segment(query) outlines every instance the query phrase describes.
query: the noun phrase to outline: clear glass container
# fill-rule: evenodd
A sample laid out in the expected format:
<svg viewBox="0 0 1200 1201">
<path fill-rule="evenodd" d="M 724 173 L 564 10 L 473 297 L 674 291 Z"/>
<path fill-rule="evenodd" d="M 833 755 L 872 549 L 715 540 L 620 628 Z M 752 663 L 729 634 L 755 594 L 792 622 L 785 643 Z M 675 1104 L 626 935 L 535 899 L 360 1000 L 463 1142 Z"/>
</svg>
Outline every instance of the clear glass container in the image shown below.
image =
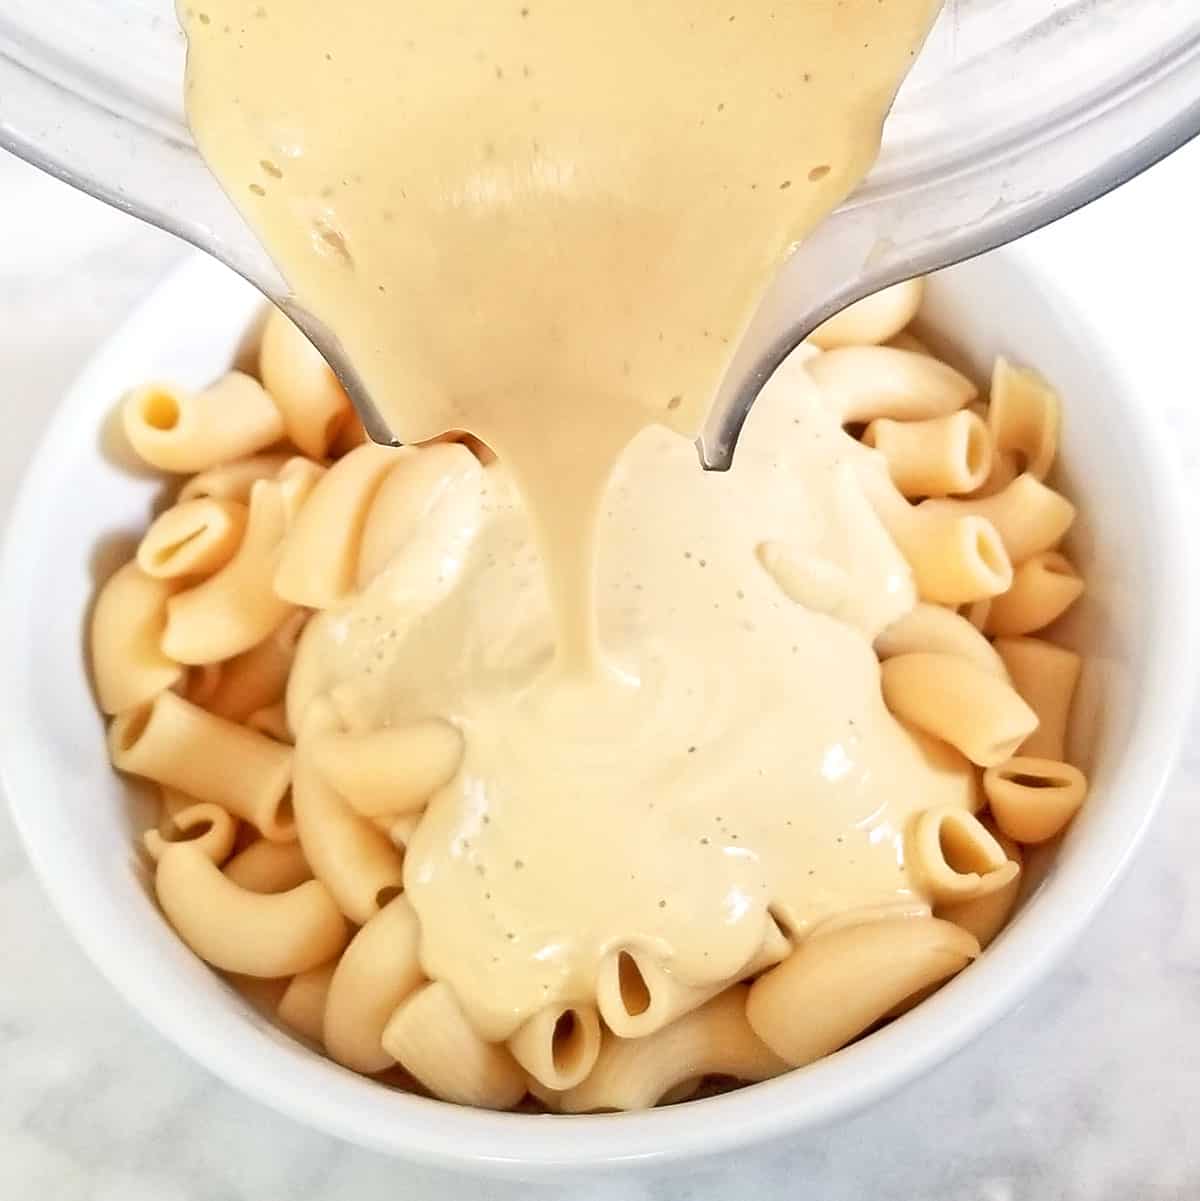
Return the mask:
<svg viewBox="0 0 1200 1201">
<path fill-rule="evenodd" d="M 1200 0 L 949 0 L 917 65 L 902 89 L 887 126 L 880 160 L 865 182 L 822 230 L 820 262 L 798 253 L 769 294 L 729 378 L 741 384 L 714 411 L 747 408 L 763 372 L 796 338 L 796 312 L 813 319 L 812 290 L 835 312 L 867 279 L 874 287 L 978 253 L 1056 218 L 1129 178 L 1200 131 Z M 283 281 L 201 161 L 188 132 L 181 104 L 185 44 L 170 0 L 0 0 L 0 144 L 61 178 L 210 250 L 277 299 L 288 296 Z M 730 450 L 739 419 L 714 440 L 716 462 Z"/>
</svg>

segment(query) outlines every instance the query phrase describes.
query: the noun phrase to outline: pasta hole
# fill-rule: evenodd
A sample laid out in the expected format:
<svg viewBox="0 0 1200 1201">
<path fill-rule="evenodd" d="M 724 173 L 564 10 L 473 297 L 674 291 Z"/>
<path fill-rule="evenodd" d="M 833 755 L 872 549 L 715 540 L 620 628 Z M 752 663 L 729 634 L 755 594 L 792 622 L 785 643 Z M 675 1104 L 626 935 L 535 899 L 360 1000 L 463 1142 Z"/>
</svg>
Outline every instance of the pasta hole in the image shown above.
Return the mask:
<svg viewBox="0 0 1200 1201">
<path fill-rule="evenodd" d="M 551 1045 L 553 1065 L 558 1072 L 565 1074 L 575 1066 L 583 1049 L 583 1028 L 573 1009 L 566 1009 L 559 1015 L 554 1028 Z"/>
<path fill-rule="evenodd" d="M 968 422 L 965 452 L 966 469 L 970 478 L 982 482 L 988 473 L 990 466 L 990 444 L 986 428 L 981 420 L 977 419 Z"/>
<path fill-rule="evenodd" d="M 161 389 L 152 389 L 144 395 L 141 406 L 141 414 L 144 421 L 151 428 L 162 431 L 170 431 L 178 425 L 180 417 L 180 406 L 178 400 L 173 394 Z"/>
<path fill-rule="evenodd" d="M 1021 787 L 1032 789 L 1043 790 L 1065 787 L 1069 781 L 1051 775 L 1031 774 L 1023 772 L 1005 772 L 1002 778 Z"/>
<path fill-rule="evenodd" d="M 639 1016 L 649 1009 L 651 1001 L 651 994 L 642 972 L 635 959 L 627 951 L 620 951 L 618 958 L 618 982 L 622 1005 L 629 1016 Z"/>
<path fill-rule="evenodd" d="M 403 890 L 401 886 L 391 885 L 378 890 L 375 897 L 375 904 L 377 909 L 381 909 L 401 895 Z"/>
<path fill-rule="evenodd" d="M 986 850 L 970 832 L 957 822 L 943 821 L 939 829 L 939 847 L 943 858 L 950 869 L 959 875 L 984 874 L 993 867 Z"/>
<path fill-rule="evenodd" d="M 975 552 L 982 565 L 992 574 L 1002 577 L 1007 575 L 1009 565 L 1002 545 L 993 531 L 985 527 L 979 527 L 975 535 Z"/>
<path fill-rule="evenodd" d="M 163 568 L 190 544 L 202 536 L 206 531 L 205 527 L 201 527 L 183 537 L 157 547 L 150 557 L 152 567 Z"/>
</svg>

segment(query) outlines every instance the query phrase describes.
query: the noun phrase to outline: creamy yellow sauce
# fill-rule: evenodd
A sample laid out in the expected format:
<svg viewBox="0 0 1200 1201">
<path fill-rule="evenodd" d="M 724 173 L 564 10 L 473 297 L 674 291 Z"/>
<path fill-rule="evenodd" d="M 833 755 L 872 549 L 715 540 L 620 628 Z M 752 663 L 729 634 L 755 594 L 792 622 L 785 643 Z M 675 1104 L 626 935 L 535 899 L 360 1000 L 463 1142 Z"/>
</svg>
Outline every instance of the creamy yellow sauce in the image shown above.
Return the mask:
<svg viewBox="0 0 1200 1201">
<path fill-rule="evenodd" d="M 462 728 L 466 751 L 456 778 L 433 798 L 406 856 L 405 887 L 420 918 L 425 972 L 449 983 L 481 1032 L 500 1039 L 547 1001 L 591 997 L 601 956 L 620 947 L 643 948 L 689 984 L 731 980 L 759 947 L 768 905 L 795 936 L 843 913 L 922 900 L 903 862 L 903 827 L 920 808 L 971 801 L 971 774 L 953 752 L 916 741 L 883 708 L 871 638 L 914 603 L 910 573 L 864 497 L 861 474 L 880 467 L 840 429 L 796 367 L 759 401 L 729 476 L 702 475 L 691 442 L 758 299 L 789 248 L 845 195 L 873 161 L 884 113 L 938 6 L 933 0 L 813 0 L 791 4 L 577 3 L 360 0 L 352 14 L 324 0 L 200 0 L 182 13 L 189 37 L 188 108 L 199 146 L 279 264 L 299 300 L 338 336 L 395 433 L 406 442 L 465 428 L 496 449 L 501 462 L 484 470 L 461 447 L 444 450 L 445 480 L 411 544 L 363 595 L 309 625 L 288 699 L 299 736 L 311 700 L 326 695 L 352 731 L 441 715 Z"/>
</svg>

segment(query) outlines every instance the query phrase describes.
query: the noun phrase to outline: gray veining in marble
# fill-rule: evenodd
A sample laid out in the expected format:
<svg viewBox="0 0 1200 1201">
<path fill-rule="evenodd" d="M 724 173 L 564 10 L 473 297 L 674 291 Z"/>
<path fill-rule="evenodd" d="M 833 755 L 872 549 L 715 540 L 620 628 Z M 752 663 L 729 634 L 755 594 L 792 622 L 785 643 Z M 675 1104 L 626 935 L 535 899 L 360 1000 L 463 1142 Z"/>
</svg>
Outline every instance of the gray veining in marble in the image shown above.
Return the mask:
<svg viewBox="0 0 1200 1201">
<path fill-rule="evenodd" d="M 74 946 L 30 874 L 5 810 L 0 807 L 0 1201 L 452 1201 L 528 1201 L 567 1195 L 580 1201 L 703 1201 L 744 1197 L 830 1201 L 1193 1201 L 1200 1196 L 1200 1140 L 1192 1129 L 1200 1104 L 1200 827 L 1196 820 L 1200 747 L 1187 747 L 1141 855 L 1071 956 L 1024 1005 L 947 1065 L 839 1127 L 737 1154 L 703 1170 L 654 1180 L 600 1179 L 566 1188 L 499 1184 L 414 1167 L 317 1135 L 232 1092 L 152 1032 L 115 994 Z M 183 251 L 169 239 L 107 212 L 0 155 L 0 406 L 0 510 L 4 511 L 47 411 L 88 353 L 120 320 L 127 308 Z M 1195 363 L 1200 233 L 1194 210 L 1200 186 L 1200 144 L 1035 241 L 1069 284 L 1092 296 L 1095 316 L 1147 364 L 1148 395 L 1165 410 L 1191 481 L 1190 501 L 1200 517 L 1200 388 Z"/>
</svg>

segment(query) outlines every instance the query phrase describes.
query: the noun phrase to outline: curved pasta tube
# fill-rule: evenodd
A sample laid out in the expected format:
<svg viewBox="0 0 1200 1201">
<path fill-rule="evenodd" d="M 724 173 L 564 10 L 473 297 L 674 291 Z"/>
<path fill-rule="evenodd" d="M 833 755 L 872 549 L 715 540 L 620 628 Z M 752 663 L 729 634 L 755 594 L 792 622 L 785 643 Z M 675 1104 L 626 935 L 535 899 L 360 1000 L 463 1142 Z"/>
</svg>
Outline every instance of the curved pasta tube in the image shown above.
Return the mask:
<svg viewBox="0 0 1200 1201">
<path fill-rule="evenodd" d="M 977 388 L 970 380 L 940 360 L 921 354 L 884 346 L 855 346 L 831 350 L 818 355 L 805 364 L 806 370 L 843 423 L 867 423 L 879 418 L 917 420 L 946 415 L 963 408 L 977 397 Z"/>
<path fill-rule="evenodd" d="M 163 471 L 179 473 L 198 472 L 256 452 L 280 440 L 284 433 L 284 423 L 278 409 L 258 380 L 234 370 L 201 392 L 192 392 L 162 383 L 145 385 L 129 394 L 122 406 L 122 422 L 131 447 L 145 462 Z"/>
<path fill-rule="evenodd" d="M 368 443 L 350 452 L 327 471 L 313 491 L 286 538 L 274 577 L 274 589 L 282 599 L 311 608 L 328 609 L 348 597 L 354 590 L 360 544 L 369 508 L 385 477 L 401 458 L 418 452 L 410 450 L 387 448 Z"/>
<path fill-rule="evenodd" d="M 960 657 L 1000 679 L 1007 680 L 1007 672 L 999 655 L 988 640 L 965 618 L 945 607 L 922 602 L 918 604 L 907 614 L 891 624 L 875 639 L 874 648 L 880 661 L 911 653 L 933 653 Z"/>
<path fill-rule="evenodd" d="M 209 696 L 205 705 L 211 712 L 234 721 L 244 721 L 253 713 L 283 699 L 299 639 L 309 615 L 301 610 L 288 615 L 280 625 L 257 644 L 221 666 L 219 681 Z"/>
<path fill-rule="evenodd" d="M 824 350 L 840 347 L 885 343 L 897 336 L 915 317 L 924 295 L 924 280 L 919 277 L 886 288 L 848 306 L 822 324 L 809 336 L 809 340 Z"/>
<path fill-rule="evenodd" d="M 201 800 L 215 803 L 254 825 L 267 838 L 288 842 L 295 837 L 295 826 L 285 799 L 292 772 L 292 749 L 213 715 L 169 692 L 160 694 L 150 706 L 119 715 L 109 726 L 110 758 L 118 769 L 142 776 Z"/>
<path fill-rule="evenodd" d="M 277 481 L 260 481 L 253 486 L 246 531 L 236 555 L 222 570 L 199 585 L 170 598 L 163 650 L 185 663 L 203 663 L 231 658 L 261 642 L 293 612 L 293 606 L 274 592 L 273 576 L 281 545 L 288 528 L 288 509 L 281 484 Z"/>
<path fill-rule="evenodd" d="M 1015 905 L 1020 887 L 1020 873 L 1016 872 L 1006 885 L 965 901 L 937 907 L 934 916 L 951 922 L 965 930 L 977 940 L 981 948 L 986 948 L 1007 922 Z M 1023 862 L 1020 847 L 1001 832 L 991 830 L 1010 861 L 1021 867 Z"/>
<path fill-rule="evenodd" d="M 1019 454 L 1026 471 L 1039 480 L 1044 480 L 1056 457 L 1060 422 L 1060 403 L 1056 392 L 1033 371 L 1016 367 L 1001 356 L 994 361 L 991 381 L 988 420 L 997 448 Z"/>
<path fill-rule="evenodd" d="M 162 633 L 166 626 L 168 601 L 177 588 L 173 582 L 147 577 L 133 561 L 120 568 L 102 587 L 92 609 L 89 634 L 91 661 L 98 703 L 103 713 L 112 715 L 140 706 L 174 685 L 183 675 L 181 664 L 161 649 Z"/>
<path fill-rule="evenodd" d="M 1075 506 L 1060 494 L 1044 485 L 1027 471 L 1020 475 L 1001 491 L 991 496 L 976 499 L 956 498 L 941 498 L 922 501 L 916 512 L 949 516 L 974 516 L 984 518 L 994 526 L 1012 563 L 1018 565 L 1037 553 L 1054 548 L 1070 529 L 1076 514 Z"/>
<path fill-rule="evenodd" d="M 224 865 L 224 873 L 231 882 L 246 890 L 263 893 L 277 893 L 287 891 L 312 878 L 312 872 L 298 842 L 275 842 L 260 838 L 238 853 Z"/>
<path fill-rule="evenodd" d="M 425 981 L 418 955 L 420 930 L 416 915 L 406 897 L 400 895 L 391 900 L 357 931 L 336 967 L 325 1011 L 323 1038 L 329 1055 L 344 1066 L 369 1075 L 391 1067 L 395 1060 L 382 1046 L 382 1032 L 399 1004 Z"/>
<path fill-rule="evenodd" d="M 990 768 L 984 774 L 983 785 L 996 825 L 1009 837 L 1024 844 L 1036 844 L 1049 840 L 1062 831 L 1081 806 L 1087 795 L 1087 779 L 1079 769 L 1067 763 L 1022 755 Z"/>
<path fill-rule="evenodd" d="M 995 645 L 1008 670 L 1014 686 L 1038 718 L 1038 726 L 1017 748 L 1023 756 L 1062 761 L 1065 756 L 1065 744 L 1071 706 L 1081 670 L 1081 657 L 1075 652 L 1040 639 L 1023 637 L 997 639 Z"/>
<path fill-rule="evenodd" d="M 238 502 L 199 498 L 174 505 L 157 517 L 141 540 L 136 553 L 137 564 L 149 576 L 166 579 L 188 576 L 207 576 L 223 567 L 234 554 L 242 538 L 247 516 L 246 507 Z"/>
<path fill-rule="evenodd" d="M 912 507 L 888 481 L 876 481 L 864 474 L 863 480 L 876 513 L 911 568 L 918 595 L 925 601 L 953 606 L 989 598 L 1010 588 L 1012 580 L 1012 564 L 998 532 L 987 519 L 971 514 L 939 512 L 925 508 L 931 501 Z"/>
<path fill-rule="evenodd" d="M 559 1104 L 563 1112 L 585 1112 L 599 1110 L 632 1110 L 649 1108 L 684 1083 L 708 1075 L 732 1076 L 745 1081 L 760 1081 L 785 1072 L 788 1066 L 762 1042 L 747 1020 L 747 1001 L 756 986 L 732 985 L 701 1006 L 645 1038 L 625 1039 L 606 1033 L 595 1067 L 581 1085 L 560 1095 Z M 761 979 L 770 979 L 778 967 Z"/>
<path fill-rule="evenodd" d="M 350 401 L 337 378 L 320 353 L 294 323 L 277 308 L 271 307 L 264 326 L 258 359 L 259 373 L 265 387 L 279 408 L 288 438 L 305 454 L 316 459 L 325 457 L 343 425 L 352 413 Z"/>
<path fill-rule="evenodd" d="M 143 844 L 151 859 L 157 863 L 169 845 L 185 841 L 197 847 L 215 864 L 220 865 L 228 858 L 233 848 L 238 830 L 237 820 L 220 806 L 207 801 L 191 805 L 177 812 L 171 819 L 176 832 L 174 837 L 168 837 L 155 827 L 143 834 Z"/>
<path fill-rule="evenodd" d="M 348 937 L 344 918 L 329 893 L 318 881 L 309 881 L 281 894 L 263 894 L 245 890 L 228 880 L 202 851 L 186 842 L 168 846 L 158 863 L 155 879 L 156 894 L 165 915 L 187 945 L 206 962 L 224 970 L 262 978 L 296 975 L 325 962 L 340 952 Z"/>
<path fill-rule="evenodd" d="M 276 1014 L 283 1023 L 313 1043 L 321 1044 L 328 993 L 338 960 L 330 961 L 293 976 L 276 1005 Z"/>
<path fill-rule="evenodd" d="M 972 899 L 1002 888 L 1011 883 L 1020 871 L 1019 865 L 1008 858 L 999 842 L 977 817 L 963 809 L 952 806 L 942 806 L 922 812 L 914 822 L 909 849 L 913 865 L 935 904 L 951 904 Z"/>
<path fill-rule="evenodd" d="M 594 1005 L 579 1003 L 557 1003 L 545 1007 L 526 1021 L 509 1039 L 507 1045 L 517 1062 L 542 1089 L 560 1092 L 580 1085 L 592 1070 L 600 1053 L 601 1033 L 599 1017 Z"/>
<path fill-rule="evenodd" d="M 689 984 L 670 972 L 657 957 L 635 947 L 617 948 L 603 957 L 597 972 L 596 1003 L 604 1022 L 615 1035 L 624 1038 L 642 1038 L 677 1020 L 680 1016 L 699 1007 L 737 980 L 753 976 L 783 959 L 791 950 L 790 943 L 774 919 L 768 915 L 763 941 L 759 949 L 733 977 L 703 984 Z"/>
<path fill-rule="evenodd" d="M 982 485 L 990 472 L 992 461 L 991 437 L 985 424 L 979 416 L 965 409 L 947 416 L 907 422 L 879 418 L 868 425 L 861 440 L 884 455 L 892 481 L 903 495 L 910 498 L 933 497 L 970 493 Z"/>
<path fill-rule="evenodd" d="M 356 586 L 361 590 L 389 565 L 400 548 L 411 542 L 420 530 L 428 528 L 434 515 L 470 488 L 477 496 L 482 472 L 479 460 L 464 446 L 458 443 L 438 443 L 394 457 L 394 466 L 386 475 L 375 494 L 365 518 L 356 564 Z"/>
<path fill-rule="evenodd" d="M 1008 759 L 1037 726 L 1037 715 L 1009 683 L 958 656 L 917 652 L 888 659 L 880 665 L 884 701 L 896 717 L 948 743 L 974 763 L 986 767 Z"/>
<path fill-rule="evenodd" d="M 208 498 L 247 504 L 253 484 L 259 480 L 274 478 L 291 456 L 285 453 L 269 453 L 246 457 L 222 464 L 199 473 L 184 483 L 178 494 L 177 503 L 184 503 L 195 499 Z"/>
<path fill-rule="evenodd" d="M 984 619 L 983 630 L 997 636 L 1017 636 L 1032 633 L 1052 623 L 1076 602 L 1084 591 L 1084 581 L 1067 558 L 1057 551 L 1044 551 L 1029 558 L 1017 568 L 1009 591 L 993 598 Z"/>
<path fill-rule="evenodd" d="M 338 794 L 359 813 L 369 817 L 408 813 L 424 807 L 429 798 L 456 773 L 463 754 L 463 737 L 456 727 L 440 719 L 430 719 L 358 734 L 330 731 L 313 736 L 309 748 L 313 764 Z"/>
<path fill-rule="evenodd" d="M 345 914 L 358 925 L 366 924 L 403 886 L 402 856 L 388 837 L 366 818 L 349 807 L 325 779 L 312 760 L 308 744 L 312 736 L 307 730 L 298 740 L 293 791 L 297 826 L 301 844 L 315 876 L 327 885 Z"/>
<path fill-rule="evenodd" d="M 440 1100 L 490 1109 L 510 1109 L 526 1094 L 525 1076 L 505 1045 L 487 1043 L 474 1031 L 449 987 L 441 982 L 428 983 L 411 994 L 399 1005 L 385 1026 L 381 1040 L 387 1053 Z"/>
<path fill-rule="evenodd" d="M 790 1066 L 800 1067 L 842 1048 L 912 994 L 953 976 L 979 954 L 979 945 L 972 936 L 952 923 L 930 917 L 892 919 L 843 927 L 832 932 L 806 940 L 788 959 L 752 984 L 745 1012 L 749 1023 L 761 1041 Z"/>
<path fill-rule="evenodd" d="M 289 982 L 288 977 L 272 978 L 260 978 L 234 973 L 223 973 L 223 977 L 233 990 L 256 1011 L 271 1019 L 276 1019 L 278 1005 L 287 989 Z"/>
</svg>

